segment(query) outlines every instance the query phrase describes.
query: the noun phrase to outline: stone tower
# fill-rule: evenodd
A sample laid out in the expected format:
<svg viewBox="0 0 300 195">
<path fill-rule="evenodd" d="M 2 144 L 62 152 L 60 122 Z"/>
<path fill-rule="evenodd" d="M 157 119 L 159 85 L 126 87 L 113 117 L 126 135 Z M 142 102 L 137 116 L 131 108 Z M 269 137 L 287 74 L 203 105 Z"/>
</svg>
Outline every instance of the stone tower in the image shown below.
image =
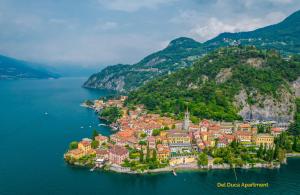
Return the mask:
<svg viewBox="0 0 300 195">
<path fill-rule="evenodd" d="M 190 122 L 189 117 L 189 113 L 188 108 L 185 113 L 185 115 L 182 127 L 183 130 L 188 131 L 189 129 L 189 124 Z"/>
</svg>

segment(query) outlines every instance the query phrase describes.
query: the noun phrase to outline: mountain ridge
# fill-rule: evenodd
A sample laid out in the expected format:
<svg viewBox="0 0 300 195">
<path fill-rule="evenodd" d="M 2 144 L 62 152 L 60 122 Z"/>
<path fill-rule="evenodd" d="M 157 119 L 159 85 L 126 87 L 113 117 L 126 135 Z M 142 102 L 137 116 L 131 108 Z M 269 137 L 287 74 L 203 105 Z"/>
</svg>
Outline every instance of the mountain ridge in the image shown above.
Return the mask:
<svg viewBox="0 0 300 195">
<path fill-rule="evenodd" d="M 121 71 L 119 66 L 114 71 L 114 66 L 110 66 L 108 72 L 105 68 L 98 73 L 93 74 L 84 84 L 83 86 L 89 88 L 94 88 L 115 90 L 124 93 L 135 89 L 141 86 L 153 78 L 165 75 L 169 73 L 191 65 L 196 60 L 210 52 L 221 47 L 225 47 L 237 45 L 252 45 L 262 49 L 274 49 L 286 56 L 294 54 L 300 53 L 300 10 L 292 14 L 279 23 L 260 28 L 249 32 L 228 33 L 222 33 L 216 37 L 203 43 L 200 43 L 190 38 L 184 37 L 180 37 L 171 41 L 167 47 L 162 50 L 149 55 L 136 64 L 124 66 Z"/>
<path fill-rule="evenodd" d="M 52 73 L 43 68 L 38 64 L 21 60 L 6 56 L 2 55 L 0 55 L 0 80 L 13 79 L 39 79 L 54 78 L 58 78 L 59 76 L 58 74 Z"/>
</svg>

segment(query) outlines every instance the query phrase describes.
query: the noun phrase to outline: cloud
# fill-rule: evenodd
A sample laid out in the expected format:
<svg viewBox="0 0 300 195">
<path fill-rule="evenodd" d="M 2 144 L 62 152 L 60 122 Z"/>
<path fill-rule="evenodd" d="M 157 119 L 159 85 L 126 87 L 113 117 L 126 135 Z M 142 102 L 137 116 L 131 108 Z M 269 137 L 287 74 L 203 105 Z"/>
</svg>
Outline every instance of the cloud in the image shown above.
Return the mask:
<svg viewBox="0 0 300 195">
<path fill-rule="evenodd" d="M 237 15 L 234 17 L 228 19 L 228 18 L 209 17 L 202 15 L 197 12 L 192 10 L 184 11 L 178 16 L 172 19 L 171 22 L 178 23 L 178 24 L 182 23 L 186 25 L 188 30 L 184 33 L 188 36 L 190 36 L 202 42 L 213 38 L 221 33 L 226 32 L 234 32 L 249 31 L 272 24 L 276 23 L 284 18 L 286 16 L 280 12 L 272 12 L 261 18 L 257 17 L 253 17 L 248 15 Z"/>
<path fill-rule="evenodd" d="M 144 8 L 155 8 L 159 6 L 159 5 L 166 4 L 176 1 L 177 0 L 98 0 L 99 3 L 103 6 L 109 9 L 114 10 L 129 12 L 132 12 L 137 11 Z"/>
</svg>

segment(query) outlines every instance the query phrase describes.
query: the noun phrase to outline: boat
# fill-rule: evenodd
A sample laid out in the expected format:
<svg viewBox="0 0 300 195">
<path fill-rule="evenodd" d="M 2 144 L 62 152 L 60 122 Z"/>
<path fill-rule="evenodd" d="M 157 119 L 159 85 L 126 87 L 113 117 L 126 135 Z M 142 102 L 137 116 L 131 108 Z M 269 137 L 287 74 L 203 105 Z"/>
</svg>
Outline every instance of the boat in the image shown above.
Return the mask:
<svg viewBox="0 0 300 195">
<path fill-rule="evenodd" d="M 89 129 L 90 128 L 93 126 L 89 125 Z"/>
<path fill-rule="evenodd" d="M 48 115 L 48 112 L 43 113 L 46 115 Z"/>
<path fill-rule="evenodd" d="M 85 127 L 82 126 L 79 128 L 83 129 Z"/>
<path fill-rule="evenodd" d="M 176 176 L 177 176 L 176 171 L 175 173 L 175 169 L 173 169 L 173 175 Z"/>
<path fill-rule="evenodd" d="M 108 126 L 106 124 L 100 123 L 102 124 L 98 124 L 98 126 Z"/>
</svg>

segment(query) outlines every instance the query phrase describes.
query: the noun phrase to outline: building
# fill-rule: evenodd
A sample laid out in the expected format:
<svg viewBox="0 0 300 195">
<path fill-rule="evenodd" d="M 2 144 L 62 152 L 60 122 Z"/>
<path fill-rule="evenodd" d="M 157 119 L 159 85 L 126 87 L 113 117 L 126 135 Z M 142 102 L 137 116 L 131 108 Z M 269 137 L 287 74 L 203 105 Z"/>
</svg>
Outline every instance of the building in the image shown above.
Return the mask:
<svg viewBox="0 0 300 195">
<path fill-rule="evenodd" d="M 177 157 L 172 157 L 170 160 L 169 164 L 172 166 L 181 165 L 188 164 L 192 164 L 196 162 L 197 160 L 198 159 L 194 156 L 181 156 Z"/>
<path fill-rule="evenodd" d="M 147 142 L 148 142 L 149 149 L 155 149 L 156 148 L 156 144 L 155 139 L 153 136 L 151 136 L 147 138 Z"/>
<path fill-rule="evenodd" d="M 239 130 L 242 131 L 252 132 L 251 131 L 251 125 L 247 123 L 243 123 L 245 124 L 240 124 L 239 126 Z"/>
<path fill-rule="evenodd" d="M 223 138 L 221 138 L 217 141 L 217 145 L 215 145 L 219 148 L 222 148 L 227 146 L 228 144 L 228 143 L 227 139 Z"/>
<path fill-rule="evenodd" d="M 191 141 L 191 138 L 187 132 L 183 131 L 172 130 L 174 131 L 169 131 L 167 136 L 169 141 L 169 144 L 182 144 L 180 143 L 184 144 L 189 143 L 190 145 Z"/>
<path fill-rule="evenodd" d="M 182 130 L 188 131 L 189 129 L 190 124 L 189 115 L 188 108 L 187 111 L 186 110 L 184 120 L 182 126 Z"/>
<path fill-rule="evenodd" d="M 241 142 L 251 142 L 252 140 L 252 134 L 250 132 L 246 131 L 237 131 L 235 132 L 236 140 L 237 140 Z"/>
<path fill-rule="evenodd" d="M 71 150 L 67 152 L 66 156 L 68 156 L 77 160 L 85 155 L 83 151 L 79 149 L 73 149 L 75 150 Z"/>
<path fill-rule="evenodd" d="M 262 145 L 260 144 L 265 145 L 269 147 L 272 147 L 274 144 L 274 136 L 269 134 L 258 134 L 256 135 L 255 135 L 253 140 L 257 146 L 258 146 Z"/>
<path fill-rule="evenodd" d="M 127 149 L 125 147 L 119 146 L 113 146 L 109 151 L 109 160 L 111 163 L 120 165 L 125 159 L 129 157 L 129 153 Z"/>
<path fill-rule="evenodd" d="M 85 154 L 87 154 L 91 149 L 91 142 L 86 140 L 82 140 L 84 141 L 80 141 L 78 144 L 78 149 L 82 150 L 84 153 Z"/>
<path fill-rule="evenodd" d="M 210 125 L 210 121 L 205 119 L 206 120 L 202 120 L 199 125 L 200 125 L 200 131 L 203 132 L 207 132 Z"/>
<path fill-rule="evenodd" d="M 158 144 L 157 147 L 157 159 L 160 161 L 165 161 L 169 159 L 170 155 L 170 150 L 168 146 L 160 144 Z"/>
<path fill-rule="evenodd" d="M 97 149 L 95 150 L 96 154 L 96 158 L 99 159 L 105 159 L 105 160 L 109 159 L 109 151 L 107 150 Z"/>
<path fill-rule="evenodd" d="M 108 137 L 100 135 L 99 135 L 95 137 L 95 140 L 99 142 L 99 145 L 101 145 L 105 143 L 107 143 L 108 139 Z"/>
<path fill-rule="evenodd" d="M 223 133 L 227 134 L 231 134 L 233 133 L 234 125 L 232 122 L 221 122 L 220 125 L 220 129 Z"/>
<path fill-rule="evenodd" d="M 280 135 L 282 133 L 283 129 L 282 128 L 274 127 L 275 128 L 271 128 L 271 134 L 276 137 Z"/>
</svg>

